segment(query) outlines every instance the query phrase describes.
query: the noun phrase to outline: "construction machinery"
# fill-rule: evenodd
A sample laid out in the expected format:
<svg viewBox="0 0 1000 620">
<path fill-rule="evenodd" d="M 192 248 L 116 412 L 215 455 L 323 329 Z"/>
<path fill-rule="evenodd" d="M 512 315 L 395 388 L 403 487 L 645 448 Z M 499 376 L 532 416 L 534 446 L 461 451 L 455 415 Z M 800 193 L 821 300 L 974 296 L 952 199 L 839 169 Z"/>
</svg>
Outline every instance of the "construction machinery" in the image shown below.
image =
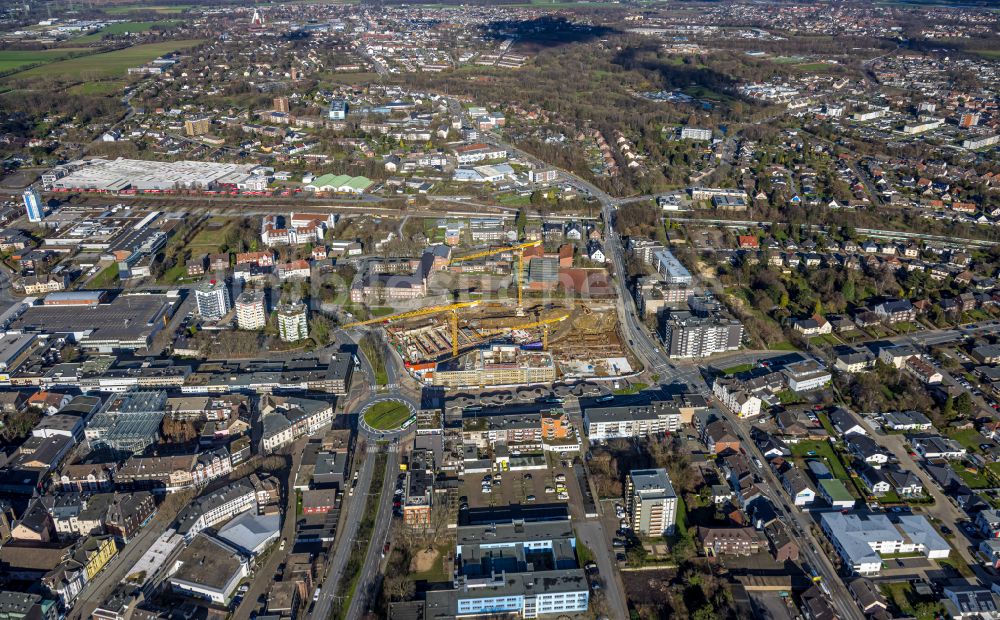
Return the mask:
<svg viewBox="0 0 1000 620">
<path fill-rule="evenodd" d="M 526 330 L 541 327 L 543 332 L 543 351 L 548 349 L 548 339 L 550 326 L 554 324 L 559 323 L 569 318 L 570 314 L 565 314 L 560 316 L 508 327 L 484 330 L 480 330 L 480 334 L 488 336 L 519 330 Z"/>
<path fill-rule="evenodd" d="M 518 301 L 517 304 L 517 310 L 519 314 L 523 314 L 523 294 L 524 272 L 524 251 L 529 248 L 541 245 L 542 241 L 532 241 L 519 244 L 491 249 L 460 257 L 450 258 L 451 263 L 467 261 L 503 253 L 508 252 L 515 252 L 518 257 L 517 286 Z"/>
<path fill-rule="evenodd" d="M 462 302 L 446 305 L 433 306 L 416 310 L 384 316 L 364 321 L 360 321 L 344 325 L 342 329 L 389 322 L 432 315 L 446 312 L 450 313 L 452 348 L 453 356 L 457 357 L 459 348 L 458 335 L 458 310 L 479 306 L 479 300 L 467 302 Z"/>
<path fill-rule="evenodd" d="M 476 301 L 453 303 L 455 304 L 433 306 L 410 311 L 373 318 L 368 320 L 349 323 L 342 326 L 343 330 L 361 326 L 370 325 L 426 316 L 446 312 L 455 312 L 461 309 L 475 307 L 481 302 L 477 300 Z"/>
</svg>

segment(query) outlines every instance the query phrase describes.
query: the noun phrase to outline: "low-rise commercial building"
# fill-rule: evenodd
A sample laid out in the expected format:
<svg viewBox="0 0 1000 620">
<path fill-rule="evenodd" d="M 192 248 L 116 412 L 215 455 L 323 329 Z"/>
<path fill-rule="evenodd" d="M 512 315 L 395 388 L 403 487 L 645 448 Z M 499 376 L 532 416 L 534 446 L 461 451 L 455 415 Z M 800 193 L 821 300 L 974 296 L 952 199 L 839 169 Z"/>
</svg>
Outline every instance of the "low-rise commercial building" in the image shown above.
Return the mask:
<svg viewBox="0 0 1000 620">
<path fill-rule="evenodd" d="M 230 545 L 216 538 L 202 534 L 193 538 L 174 563 L 173 573 L 168 579 L 172 589 L 177 593 L 206 600 L 218 605 L 227 605 L 241 580 L 249 574 L 249 563 L 246 557 Z"/>
</svg>

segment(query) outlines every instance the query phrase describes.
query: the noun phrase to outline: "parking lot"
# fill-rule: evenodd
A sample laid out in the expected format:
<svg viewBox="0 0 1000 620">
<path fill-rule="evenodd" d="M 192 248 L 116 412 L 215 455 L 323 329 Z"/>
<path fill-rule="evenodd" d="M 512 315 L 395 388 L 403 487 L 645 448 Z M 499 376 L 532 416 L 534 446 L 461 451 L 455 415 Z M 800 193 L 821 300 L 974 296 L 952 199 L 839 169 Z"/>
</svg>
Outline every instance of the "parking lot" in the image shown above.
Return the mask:
<svg viewBox="0 0 1000 620">
<path fill-rule="evenodd" d="M 575 486 L 570 479 L 572 475 L 571 470 L 561 467 L 554 469 L 527 471 L 506 471 L 487 474 L 471 473 L 465 475 L 459 495 L 466 497 L 470 508 L 479 508 L 523 504 L 536 504 L 567 503 L 575 492 Z M 488 486 L 489 492 L 483 491 Z"/>
</svg>

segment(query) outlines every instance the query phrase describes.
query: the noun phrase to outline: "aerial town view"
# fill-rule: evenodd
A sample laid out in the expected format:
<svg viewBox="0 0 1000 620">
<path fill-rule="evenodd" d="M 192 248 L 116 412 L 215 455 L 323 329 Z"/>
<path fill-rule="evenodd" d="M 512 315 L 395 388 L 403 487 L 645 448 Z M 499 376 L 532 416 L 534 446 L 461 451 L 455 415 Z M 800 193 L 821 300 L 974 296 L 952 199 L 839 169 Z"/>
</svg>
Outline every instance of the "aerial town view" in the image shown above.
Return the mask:
<svg viewBox="0 0 1000 620">
<path fill-rule="evenodd" d="M 693 620 L 1000 620 L 1000 0 L 6 0 L 0 2 L 0 620 L 442 620 L 446 619 Z"/>
</svg>

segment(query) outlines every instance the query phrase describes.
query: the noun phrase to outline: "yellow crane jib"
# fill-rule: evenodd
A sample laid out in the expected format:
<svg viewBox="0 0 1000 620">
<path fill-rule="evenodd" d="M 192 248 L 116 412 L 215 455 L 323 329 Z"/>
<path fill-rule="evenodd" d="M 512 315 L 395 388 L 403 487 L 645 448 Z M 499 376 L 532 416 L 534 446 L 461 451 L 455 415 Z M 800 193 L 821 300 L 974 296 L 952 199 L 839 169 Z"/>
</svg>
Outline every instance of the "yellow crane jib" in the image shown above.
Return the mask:
<svg viewBox="0 0 1000 620">
<path fill-rule="evenodd" d="M 473 260 L 507 252 L 522 252 L 526 249 L 532 247 L 537 247 L 543 243 L 540 241 L 533 241 L 511 246 L 506 246 L 494 248 L 459 257 L 454 257 L 450 259 L 451 263 Z"/>
<path fill-rule="evenodd" d="M 363 321 L 359 321 L 343 325 L 342 328 L 347 329 L 368 325 L 383 323 L 436 314 L 444 312 L 453 312 L 461 309 L 473 307 L 479 305 L 481 302 L 477 300 L 468 302 L 461 302 L 453 304 L 434 306 L 375 318 Z"/>
<path fill-rule="evenodd" d="M 525 330 L 538 327 L 546 327 L 554 323 L 562 322 L 568 318 L 570 314 L 565 314 L 560 316 L 536 321 L 529 323 L 521 324 L 508 327 L 485 330 L 479 330 L 483 335 L 491 335 L 517 330 Z"/>
<path fill-rule="evenodd" d="M 460 257 L 450 259 L 451 263 L 471 260 L 508 252 L 516 252 L 518 262 L 517 269 L 517 288 L 518 300 L 517 307 L 520 313 L 523 307 L 524 258 L 523 254 L 525 249 L 540 246 L 543 241 L 532 241 L 519 244 L 491 249 Z"/>
<path fill-rule="evenodd" d="M 486 330 L 480 331 L 484 335 L 492 335 L 522 329 L 529 329 L 538 327 L 542 327 L 543 331 L 543 335 L 542 350 L 548 351 L 548 338 L 550 325 L 561 322 L 569 318 L 569 314 L 565 314 L 558 317 L 551 318 L 504 328 Z"/>
</svg>

